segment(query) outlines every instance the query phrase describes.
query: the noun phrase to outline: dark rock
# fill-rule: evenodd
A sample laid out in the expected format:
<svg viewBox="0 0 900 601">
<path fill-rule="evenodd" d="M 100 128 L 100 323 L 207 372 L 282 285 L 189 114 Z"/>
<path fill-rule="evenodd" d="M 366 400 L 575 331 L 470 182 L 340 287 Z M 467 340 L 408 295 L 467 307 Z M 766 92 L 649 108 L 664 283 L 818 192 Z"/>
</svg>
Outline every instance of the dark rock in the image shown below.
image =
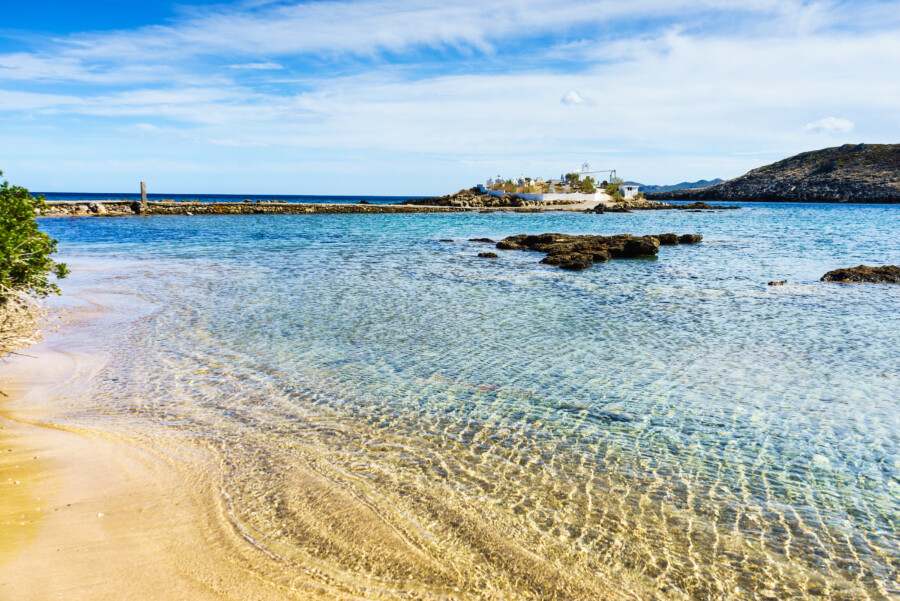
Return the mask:
<svg viewBox="0 0 900 601">
<path fill-rule="evenodd" d="M 469 242 L 494 243 L 495 242 L 491 239 L 487 238 L 472 238 L 474 239 L 469 239 Z"/>
<path fill-rule="evenodd" d="M 361 200 L 356 204 L 365 205 L 370 205 L 373 204 L 365 200 Z"/>
<path fill-rule="evenodd" d="M 593 265 L 593 258 L 591 254 L 573 253 L 567 253 L 563 254 L 551 254 L 544 258 L 541 263 L 558 267 L 562 269 L 575 271 L 587 269 Z"/>
<path fill-rule="evenodd" d="M 499 258 L 497 254 L 493 252 L 481 252 L 483 253 L 478 253 L 477 257 L 483 258 L 487 258 L 494 259 Z"/>
<path fill-rule="evenodd" d="M 672 233 L 665 233 L 663 234 L 659 234 L 655 236 L 659 241 L 661 245 L 677 245 L 679 242 L 679 235 Z"/>
<path fill-rule="evenodd" d="M 625 242 L 621 256 L 628 258 L 643 256 L 653 255 L 657 254 L 661 242 L 657 238 L 650 236 L 630 239 Z"/>
<path fill-rule="evenodd" d="M 629 234 L 623 234 L 611 236 L 591 235 L 574 235 L 555 233 L 546 233 L 537 235 L 521 234 L 505 238 L 496 244 L 497 248 L 503 250 L 531 250 L 545 253 L 549 255 L 541 262 L 567 269 L 584 269 L 596 262 L 604 262 L 616 257 L 631 258 L 658 254 L 660 243 L 659 237 L 653 236 L 636 237 Z M 700 235 L 686 235 L 680 238 L 674 234 L 663 234 L 670 243 L 676 243 L 686 237 L 690 242 L 699 241 Z"/>
<path fill-rule="evenodd" d="M 500 241 L 496 245 L 497 248 L 503 250 L 524 250 L 528 248 L 521 243 L 529 236 L 523 234 L 508 237 Z"/>
<path fill-rule="evenodd" d="M 710 205 L 704 202 L 695 202 L 690 204 L 678 205 L 670 205 L 672 209 L 683 210 L 690 212 L 702 212 L 712 210 L 736 210 L 740 208 L 735 206 L 722 206 Z"/>
<path fill-rule="evenodd" d="M 698 234 L 685 234 L 679 237 L 679 242 L 682 244 L 695 244 L 701 242 L 703 236 Z"/>
<path fill-rule="evenodd" d="M 782 286 L 786 284 L 787 283 L 786 279 L 781 281 L 772 281 L 768 282 L 767 286 Z"/>
<path fill-rule="evenodd" d="M 839 269 L 827 272 L 821 279 L 821 281 L 830 282 L 855 283 L 889 283 L 900 284 L 900 266 L 886 265 L 879 267 L 873 267 L 864 265 L 860 265 L 856 267 Z"/>
<path fill-rule="evenodd" d="M 443 242 L 452 242 L 455 240 L 451 239 L 441 239 L 438 241 Z"/>
</svg>

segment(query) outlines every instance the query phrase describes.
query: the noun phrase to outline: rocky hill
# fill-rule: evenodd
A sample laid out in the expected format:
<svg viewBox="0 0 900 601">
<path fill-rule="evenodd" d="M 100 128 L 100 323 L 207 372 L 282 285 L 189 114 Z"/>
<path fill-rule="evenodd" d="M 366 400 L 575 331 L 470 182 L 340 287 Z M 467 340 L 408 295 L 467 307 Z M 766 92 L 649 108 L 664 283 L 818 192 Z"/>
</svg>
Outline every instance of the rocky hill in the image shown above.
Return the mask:
<svg viewBox="0 0 900 601">
<path fill-rule="evenodd" d="M 742 176 L 707 188 L 681 190 L 647 195 L 651 200 L 708 200 L 733 201 L 900 203 L 900 144 L 866 144 L 848 145 L 803 153 L 753 170 Z"/>
<path fill-rule="evenodd" d="M 683 182 L 672 185 L 646 185 L 640 184 L 640 190 L 646 194 L 653 193 L 660 193 L 686 189 L 703 188 L 715 185 L 723 182 L 724 180 L 718 178 L 711 180 L 701 180 L 694 182 Z"/>
</svg>

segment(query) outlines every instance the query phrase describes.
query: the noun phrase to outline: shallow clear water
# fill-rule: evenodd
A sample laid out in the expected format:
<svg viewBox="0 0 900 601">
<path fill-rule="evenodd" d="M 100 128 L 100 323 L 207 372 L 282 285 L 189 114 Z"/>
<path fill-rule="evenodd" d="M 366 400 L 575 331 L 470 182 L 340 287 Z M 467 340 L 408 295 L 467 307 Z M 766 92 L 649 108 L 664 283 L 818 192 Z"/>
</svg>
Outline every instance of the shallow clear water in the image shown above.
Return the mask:
<svg viewBox="0 0 900 601">
<path fill-rule="evenodd" d="M 178 431 L 216 449 L 222 458 L 221 497 L 229 518 L 247 540 L 277 558 L 282 582 L 300 571 L 329 590 L 375 598 L 891 599 L 900 596 L 900 286 L 825 284 L 817 280 L 831 268 L 900 262 L 900 206 L 745 205 L 741 210 L 712 213 L 549 214 L 287 215 L 42 219 L 41 227 L 59 239 L 62 258 L 81 266 L 113 261 L 128 266 L 77 276 L 96 290 L 137 293 L 152 303 L 153 310 L 101 342 L 111 357 L 79 419 L 138 432 Z M 616 260 L 576 274 L 540 265 L 537 253 L 500 250 L 498 261 L 475 257 L 489 247 L 466 239 L 552 231 L 571 233 L 702 233 L 700 245 L 663 247 L 656 259 Z M 766 281 L 784 279 L 787 287 L 766 287 Z"/>
</svg>

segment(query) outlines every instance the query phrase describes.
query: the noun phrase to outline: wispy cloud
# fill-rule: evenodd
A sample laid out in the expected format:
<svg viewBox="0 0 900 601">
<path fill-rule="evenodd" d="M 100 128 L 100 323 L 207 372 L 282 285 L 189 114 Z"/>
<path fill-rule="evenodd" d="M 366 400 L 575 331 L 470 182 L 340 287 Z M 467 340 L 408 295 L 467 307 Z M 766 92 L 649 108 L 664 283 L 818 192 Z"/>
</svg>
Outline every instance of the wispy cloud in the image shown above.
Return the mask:
<svg viewBox="0 0 900 601">
<path fill-rule="evenodd" d="M 418 0 L 330 0 L 315 2 L 261 1 L 194 9 L 169 24 L 108 33 L 72 33 L 29 50 L 0 55 L 0 134 L 21 136 L 0 148 L 0 163 L 26 165 L 35 177 L 54 163 L 29 158 L 93 148 L 99 164 L 118 153 L 184 157 L 207 173 L 231 169 L 248 177 L 273 165 L 302 165 L 319 174 L 344 157 L 355 157 L 360 181 L 404 183 L 385 192 L 423 192 L 423 182 L 460 187 L 503 168 L 552 175 L 601 153 L 630 179 L 659 183 L 736 175 L 755 166 L 768 149 L 809 150 L 810 139 L 836 140 L 850 132 L 866 141 L 888 141 L 900 138 L 900 81 L 886 76 L 900 64 L 900 20 L 879 2 L 848 4 L 814 0 L 657 0 L 552 2 L 548 0 L 524 0 L 513 8 L 500 0 L 465 1 L 440 4 Z M 103 132 L 128 132 L 141 136 L 141 147 L 133 147 Z M 40 126 L 52 126 L 65 136 L 40 134 Z"/>
<path fill-rule="evenodd" d="M 814 122 L 807 124 L 804 129 L 808 131 L 823 133 L 850 133 L 854 128 L 854 123 L 849 119 L 837 117 L 826 117 Z"/>
<path fill-rule="evenodd" d="M 276 70 L 285 69 L 282 65 L 272 62 L 257 62 L 253 63 L 248 63 L 227 65 L 231 69 L 248 70 Z"/>
<path fill-rule="evenodd" d="M 595 104 L 593 100 L 584 96 L 579 91 L 571 90 L 564 94 L 560 100 L 561 103 L 565 105 L 590 105 Z"/>
</svg>

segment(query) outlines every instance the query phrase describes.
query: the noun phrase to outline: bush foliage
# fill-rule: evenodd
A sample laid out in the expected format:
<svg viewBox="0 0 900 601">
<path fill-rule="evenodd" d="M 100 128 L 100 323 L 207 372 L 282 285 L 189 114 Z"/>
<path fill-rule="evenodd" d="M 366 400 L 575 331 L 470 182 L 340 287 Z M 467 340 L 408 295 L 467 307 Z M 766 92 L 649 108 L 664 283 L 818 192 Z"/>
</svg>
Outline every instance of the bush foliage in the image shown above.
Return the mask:
<svg viewBox="0 0 900 601">
<path fill-rule="evenodd" d="M 69 273 L 65 264 L 53 261 L 50 255 L 56 251 L 57 241 L 40 231 L 35 216 L 46 207 L 43 196 L 35 198 L 30 195 L 27 189 L 1 181 L 0 186 L 0 302 L 10 294 L 23 293 L 41 297 L 53 293 L 59 294 L 58 286 L 49 279 L 50 273 L 61 279 Z"/>
</svg>

